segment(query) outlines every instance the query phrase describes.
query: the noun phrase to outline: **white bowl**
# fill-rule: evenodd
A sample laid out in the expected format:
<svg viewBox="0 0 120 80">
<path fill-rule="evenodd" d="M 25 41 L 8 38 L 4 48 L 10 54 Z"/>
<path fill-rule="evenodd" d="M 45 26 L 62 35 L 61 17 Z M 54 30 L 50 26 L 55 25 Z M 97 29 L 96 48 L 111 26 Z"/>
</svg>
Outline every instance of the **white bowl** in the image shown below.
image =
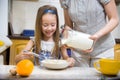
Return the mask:
<svg viewBox="0 0 120 80">
<path fill-rule="evenodd" d="M 69 63 L 65 60 L 58 60 L 54 59 L 50 60 L 52 59 L 46 59 L 48 60 L 43 60 L 42 63 L 44 67 L 51 69 L 63 69 L 69 66 Z"/>
</svg>

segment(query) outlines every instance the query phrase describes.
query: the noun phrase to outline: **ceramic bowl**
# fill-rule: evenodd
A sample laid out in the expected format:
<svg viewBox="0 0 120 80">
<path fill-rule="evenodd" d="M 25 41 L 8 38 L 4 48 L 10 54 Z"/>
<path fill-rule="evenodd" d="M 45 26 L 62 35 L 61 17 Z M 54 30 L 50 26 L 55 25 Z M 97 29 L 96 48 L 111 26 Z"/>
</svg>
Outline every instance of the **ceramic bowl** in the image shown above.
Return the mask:
<svg viewBox="0 0 120 80">
<path fill-rule="evenodd" d="M 63 69 L 68 67 L 69 65 L 69 63 L 65 60 L 58 60 L 54 59 L 50 60 L 52 59 L 46 59 L 48 60 L 43 60 L 42 63 L 44 67 L 51 69 Z"/>
</svg>

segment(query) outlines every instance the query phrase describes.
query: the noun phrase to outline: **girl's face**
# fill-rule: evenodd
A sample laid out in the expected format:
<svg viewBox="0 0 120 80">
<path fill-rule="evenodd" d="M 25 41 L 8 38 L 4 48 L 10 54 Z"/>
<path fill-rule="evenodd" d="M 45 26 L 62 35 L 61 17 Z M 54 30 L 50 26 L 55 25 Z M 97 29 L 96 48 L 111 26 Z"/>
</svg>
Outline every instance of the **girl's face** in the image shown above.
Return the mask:
<svg viewBox="0 0 120 80">
<path fill-rule="evenodd" d="M 47 13 L 48 14 L 43 15 L 42 20 L 42 31 L 44 40 L 46 40 L 53 39 L 53 35 L 55 32 L 57 27 L 57 23 L 56 16 L 55 14 L 51 14 Z"/>
</svg>

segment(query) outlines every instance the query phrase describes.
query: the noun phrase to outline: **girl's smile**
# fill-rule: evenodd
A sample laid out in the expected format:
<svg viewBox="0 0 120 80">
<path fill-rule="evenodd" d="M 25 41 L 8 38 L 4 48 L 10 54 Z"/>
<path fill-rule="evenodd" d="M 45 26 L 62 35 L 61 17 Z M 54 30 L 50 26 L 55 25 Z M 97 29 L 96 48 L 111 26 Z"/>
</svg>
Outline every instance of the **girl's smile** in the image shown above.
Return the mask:
<svg viewBox="0 0 120 80">
<path fill-rule="evenodd" d="M 42 20 L 42 31 L 44 36 L 43 36 L 45 40 L 50 39 L 48 38 L 52 39 L 53 37 L 54 32 L 55 33 L 57 26 L 56 15 L 52 14 L 48 14 L 50 13 L 43 15 Z"/>
</svg>

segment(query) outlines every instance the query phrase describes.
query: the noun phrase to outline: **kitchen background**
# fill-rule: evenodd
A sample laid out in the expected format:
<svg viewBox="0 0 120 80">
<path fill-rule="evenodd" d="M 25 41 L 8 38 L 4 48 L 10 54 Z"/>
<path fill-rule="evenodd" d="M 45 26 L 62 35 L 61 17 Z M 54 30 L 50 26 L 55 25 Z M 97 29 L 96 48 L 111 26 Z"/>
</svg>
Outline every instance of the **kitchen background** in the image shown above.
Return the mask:
<svg viewBox="0 0 120 80">
<path fill-rule="evenodd" d="M 9 48 L 3 52 L 2 51 L 2 55 L 4 56 L 4 64 L 15 64 L 15 56 L 21 52 L 21 49 L 22 51 L 29 40 L 31 38 L 23 36 L 19 35 L 20 34 L 24 31 L 22 30 L 34 30 L 35 23 L 37 11 L 40 6 L 47 4 L 53 5 L 57 7 L 59 16 L 60 26 L 64 24 L 64 17 L 63 10 L 60 5 L 59 2 L 59 0 L 0 0 L 0 35 L 2 35 L 9 36 L 10 40 L 14 43 L 9 47 L 11 48 Z M 115 38 L 116 38 L 116 42 L 118 43 L 118 42 L 120 43 L 120 23 L 117 28 L 112 32 Z M 8 22 L 11 23 L 13 30 L 13 31 L 15 35 L 9 35 L 10 33 L 8 26 Z M 119 17 L 120 17 L 120 0 L 117 0 L 115 1 L 119 2 L 118 4 L 117 2 L 117 6 Z M 120 44 L 117 44 L 115 47 L 115 50 L 119 50 L 117 49 L 120 48 Z M 2 61 L 1 59 L 0 62 L 2 62 L 3 64 L 3 59 L 2 57 Z"/>
<path fill-rule="evenodd" d="M 56 6 L 58 9 L 60 25 L 63 25 L 64 24 L 63 11 L 61 7 L 60 8 L 59 0 L 0 0 L 0 29 L 1 27 L 0 32 L 0 34 L 8 35 L 8 22 L 12 23 L 13 30 L 15 34 L 20 34 L 22 33 L 24 29 L 33 30 L 34 30 L 34 27 L 36 16 L 37 11 L 39 7 L 46 4 L 50 4 Z M 118 27 L 112 32 L 115 38 L 120 38 L 120 25 L 118 25 Z M 120 16 L 120 5 L 118 4 L 117 5 L 118 13 Z"/>
</svg>

